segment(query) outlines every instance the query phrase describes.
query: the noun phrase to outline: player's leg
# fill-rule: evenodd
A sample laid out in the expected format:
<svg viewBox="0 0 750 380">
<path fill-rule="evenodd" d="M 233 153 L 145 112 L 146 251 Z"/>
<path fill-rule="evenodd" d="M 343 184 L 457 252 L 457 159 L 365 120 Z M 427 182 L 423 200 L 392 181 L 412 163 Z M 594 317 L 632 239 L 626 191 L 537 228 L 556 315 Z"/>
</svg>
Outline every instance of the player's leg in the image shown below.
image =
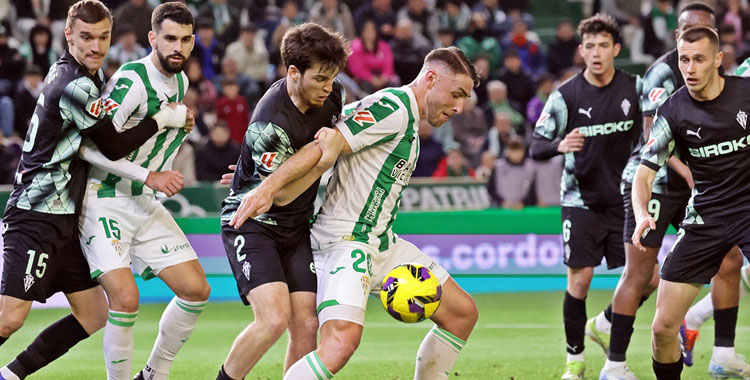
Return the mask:
<svg viewBox="0 0 750 380">
<path fill-rule="evenodd" d="M 740 272 L 743 262 L 743 257 L 738 248 L 734 247 L 725 257 L 718 272 L 712 280 L 711 290 L 715 328 L 714 346 L 709 366 L 709 373 L 726 373 L 727 367 L 733 367 L 732 363 L 736 361 L 736 355 L 734 347 L 735 333 L 737 321 L 739 300 Z"/>
<path fill-rule="evenodd" d="M 448 375 L 474 327 L 478 318 L 478 311 L 472 297 L 459 286 L 452 278 L 448 278 L 442 285 L 441 305 L 430 319 L 437 324 L 427 333 L 418 350 L 414 379 L 424 380 L 435 379 L 447 379 Z"/>
<path fill-rule="evenodd" d="M 328 319 L 321 325 L 321 342 L 317 349 L 309 353 L 292 365 L 287 371 L 283 380 L 331 380 L 334 374 L 340 371 L 358 348 L 361 339 L 363 324 L 337 319 Z M 348 305 L 335 305 L 326 309 L 333 314 L 352 316 L 357 319 L 364 318 L 364 310 Z"/>
<path fill-rule="evenodd" d="M 131 269 L 127 267 L 112 270 L 100 275 L 99 280 L 106 293 L 109 304 L 108 316 L 104 332 L 103 343 L 103 348 L 108 379 L 129 379 L 131 374 L 134 343 L 134 325 L 137 319 L 139 304 L 139 292 Z"/>
<path fill-rule="evenodd" d="M 657 294 L 656 311 L 652 327 L 652 344 L 653 366 L 654 372 L 659 380 L 679 379 L 682 368 L 682 357 L 679 344 L 678 335 L 681 322 L 690 305 L 702 287 L 701 284 L 672 282 L 662 279 Z"/>
<path fill-rule="evenodd" d="M 0 345 L 6 341 L 10 336 L 22 327 L 27 317 L 33 301 L 20 299 L 7 295 L 0 295 Z"/>
</svg>

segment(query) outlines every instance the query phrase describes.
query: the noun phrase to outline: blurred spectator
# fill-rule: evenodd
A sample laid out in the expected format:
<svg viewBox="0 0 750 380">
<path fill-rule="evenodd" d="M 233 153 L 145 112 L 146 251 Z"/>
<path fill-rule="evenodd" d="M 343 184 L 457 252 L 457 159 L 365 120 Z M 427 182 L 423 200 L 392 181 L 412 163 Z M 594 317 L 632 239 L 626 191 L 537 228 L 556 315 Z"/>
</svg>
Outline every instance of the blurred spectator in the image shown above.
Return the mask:
<svg viewBox="0 0 750 380">
<path fill-rule="evenodd" d="M 228 55 L 222 59 L 222 70 L 220 75 L 216 76 L 212 82 L 220 95 L 224 95 L 223 84 L 226 81 L 231 81 L 236 83 L 239 87 L 239 93 L 244 97 L 248 104 L 253 104 L 261 97 L 261 90 L 257 83 L 239 71 L 236 63 L 232 57 Z"/>
<path fill-rule="evenodd" d="M 29 40 L 18 50 L 28 65 L 36 65 L 41 71 L 44 76 L 59 57 L 52 48 L 52 35 L 50 29 L 43 25 L 35 25 L 31 30 L 29 34 Z"/>
<path fill-rule="evenodd" d="M 203 111 L 212 110 L 214 107 L 219 94 L 211 81 L 204 77 L 204 72 L 199 61 L 194 58 L 190 58 L 187 63 L 184 71 L 188 77 L 190 85 L 188 86 L 195 88 L 200 95 L 199 103 L 199 108 Z"/>
<path fill-rule="evenodd" d="M 24 71 L 25 63 L 17 49 L 10 46 L 9 41 L 10 35 L 8 30 L 2 25 L 0 25 L 0 95 L 10 95 L 15 85 L 21 78 Z"/>
<path fill-rule="evenodd" d="M 300 12 L 298 3 L 293 0 L 287 0 L 283 2 L 282 12 L 282 16 L 272 34 L 272 47 L 275 51 L 279 49 L 283 36 L 289 28 L 304 23 L 304 17 Z"/>
<path fill-rule="evenodd" d="M 539 161 L 533 160 L 536 169 L 535 186 L 535 197 L 539 206 L 560 206 L 560 192 L 561 178 L 563 169 L 564 155 L 558 155 L 546 161 Z"/>
<path fill-rule="evenodd" d="M 518 105 L 512 105 L 507 96 L 507 87 L 502 81 L 494 80 L 487 83 L 488 101 L 484 108 L 485 117 L 488 125 L 494 125 L 495 121 L 495 115 L 499 113 L 504 113 L 510 116 L 511 123 L 511 127 L 519 133 L 523 130 L 523 125 L 525 121 L 524 117 L 518 110 Z"/>
<path fill-rule="evenodd" d="M 409 19 L 400 19 L 397 24 L 394 35 L 394 39 L 391 42 L 391 48 L 394 59 L 394 70 L 400 79 L 402 84 L 410 83 L 418 74 L 422 65 L 424 58 L 431 49 L 431 44 L 420 34 L 415 34 L 413 30 L 413 25 Z M 382 0 L 373 0 L 377 2 Z"/>
<path fill-rule="evenodd" d="M 639 25 L 639 17 L 641 10 L 641 1 L 625 0 L 599 0 L 600 9 L 594 11 L 607 14 L 613 17 L 617 22 L 621 26 L 630 24 L 635 26 Z"/>
<path fill-rule="evenodd" d="M 481 0 L 474 5 L 472 19 L 475 22 L 481 21 L 483 23 L 482 28 L 487 30 L 490 34 L 492 36 L 496 38 L 502 38 L 504 34 L 501 25 L 506 19 L 506 15 L 499 5 L 499 0 Z"/>
<path fill-rule="evenodd" d="M 543 107 L 554 88 L 554 78 L 549 74 L 542 74 L 537 81 L 537 89 L 536 94 L 529 102 L 526 109 L 526 119 L 531 125 L 535 124 L 541 114 Z"/>
<path fill-rule="evenodd" d="M 454 31 L 450 29 L 445 28 L 441 28 L 438 32 L 438 39 L 435 44 L 435 47 L 438 48 L 454 46 L 455 44 L 455 39 L 456 35 Z"/>
<path fill-rule="evenodd" d="M 68 7 L 73 4 L 69 1 L 59 0 L 54 1 L 24 0 L 12 0 L 11 2 L 15 9 L 16 21 L 14 27 L 16 31 L 16 38 L 20 41 L 28 41 L 31 29 L 37 25 L 42 25 L 47 27 L 51 32 L 52 49 L 59 54 L 62 52 L 62 43 Z M 5 0 L 0 2 L 8 3 L 9 1 Z M 0 16 L 0 21 L 4 18 Z"/>
<path fill-rule="evenodd" d="M 502 56 L 502 50 L 496 38 L 490 36 L 482 37 L 478 37 L 484 39 L 476 40 L 478 36 L 474 35 L 475 36 L 467 36 L 463 37 L 457 41 L 456 46 L 460 48 L 467 56 L 472 61 L 479 59 L 481 57 L 487 58 L 489 64 L 487 74 L 488 76 L 499 68 Z"/>
<path fill-rule="evenodd" d="M 196 153 L 192 142 L 188 141 L 188 142 L 181 144 L 173 161 L 172 170 L 176 170 L 183 175 L 184 186 L 187 187 L 195 186 L 197 183 L 195 161 L 196 157 Z"/>
<path fill-rule="evenodd" d="M 15 134 L 23 138 L 26 136 L 28 127 L 36 106 L 37 100 L 41 93 L 44 86 L 44 77 L 39 67 L 35 66 L 31 66 L 25 71 L 24 78 L 17 86 L 14 97 L 14 102 Z M 3 131 L 6 137 L 13 133 L 7 134 Z"/>
<path fill-rule="evenodd" d="M 419 129 L 418 129 L 420 149 L 416 167 L 412 175 L 414 177 L 430 177 L 435 171 L 439 163 L 445 156 L 442 143 L 433 136 L 433 127 L 428 123 L 426 119 L 421 119 L 419 123 Z"/>
<path fill-rule="evenodd" d="M 115 21 L 114 35 L 120 35 L 120 27 L 129 24 L 134 28 L 138 44 L 145 48 L 149 48 L 148 34 L 151 29 L 151 16 L 154 9 L 147 4 L 146 0 L 131 0 L 117 8 L 113 16 Z M 124 63 L 129 61 L 120 61 Z"/>
<path fill-rule="evenodd" d="M 199 60 L 203 71 L 203 75 L 206 79 L 211 80 L 220 72 L 221 59 L 224 55 L 225 49 L 224 44 L 214 37 L 214 31 L 213 20 L 204 18 L 198 20 L 196 40 L 194 48 L 191 54 Z"/>
<path fill-rule="evenodd" d="M 104 73 L 105 79 L 108 80 L 113 77 L 113 76 L 119 68 L 121 65 L 120 61 L 116 59 L 106 59 L 105 64 L 102 69 Z"/>
<path fill-rule="evenodd" d="M 323 26 L 330 30 L 336 31 L 343 35 L 348 41 L 352 41 L 356 36 L 356 30 L 352 14 L 348 6 L 338 0 L 322 0 L 314 3 L 310 9 L 308 19 L 313 22 Z"/>
<path fill-rule="evenodd" d="M 672 4 L 671 0 L 657 0 L 649 14 L 645 16 L 643 24 L 644 39 L 643 42 L 643 52 L 654 57 L 658 57 L 677 46 L 673 31 L 677 29 L 677 14 Z"/>
<path fill-rule="evenodd" d="M 535 86 L 533 81 L 528 74 L 523 71 L 521 58 L 515 51 L 511 50 L 505 53 L 504 64 L 498 79 L 507 85 L 508 91 L 508 97 L 519 104 L 520 109 L 526 109 L 527 103 L 535 94 Z"/>
<path fill-rule="evenodd" d="M 739 0 L 726 0 L 726 11 L 719 21 L 718 24 L 729 25 L 733 26 L 734 38 L 734 46 L 736 51 L 744 51 L 744 42 L 743 40 L 745 29 L 749 28 L 750 16 L 746 10 L 741 5 Z"/>
<path fill-rule="evenodd" d="M 737 38 L 736 31 L 734 26 L 730 24 L 723 24 L 718 27 L 718 32 L 720 39 L 720 43 L 723 45 L 727 44 L 733 46 L 735 49 L 735 51 L 738 51 L 739 42 Z"/>
<path fill-rule="evenodd" d="M 531 14 L 523 12 L 521 9 L 517 8 L 508 7 L 507 0 L 503 2 L 502 6 L 506 14 L 506 18 L 500 25 L 500 29 L 502 34 L 504 35 L 511 31 L 514 25 L 518 21 L 523 21 L 527 26 L 529 30 L 533 30 L 535 25 L 535 19 Z M 535 40 L 538 42 L 538 35 Z M 535 35 L 537 33 L 531 32 Z"/>
<path fill-rule="evenodd" d="M 0 184 L 14 184 L 15 174 L 20 158 L 22 150 L 22 139 L 10 139 L 0 138 Z"/>
<path fill-rule="evenodd" d="M 514 136 L 509 142 L 503 158 L 497 160 L 493 171 L 488 182 L 488 192 L 492 199 L 494 204 L 499 205 L 504 208 L 517 209 L 523 208 L 525 204 L 529 204 L 529 198 L 533 196 L 533 188 L 535 173 L 535 168 L 533 162 L 526 157 L 524 140 L 519 136 Z"/>
<path fill-rule="evenodd" d="M 397 19 L 406 18 L 411 20 L 415 31 L 431 41 L 437 40 L 438 22 L 437 16 L 433 9 L 431 9 L 425 0 L 407 0 L 406 5 L 397 14 Z"/>
<path fill-rule="evenodd" d="M 519 56 L 522 63 L 522 67 L 534 77 L 545 71 L 545 64 L 544 57 L 539 46 L 539 40 L 537 34 L 528 30 L 527 25 L 524 21 L 518 20 L 513 25 L 511 32 L 503 39 L 503 46 L 506 51 L 514 50 Z"/>
<path fill-rule="evenodd" d="M 11 136 L 13 133 L 15 120 L 14 109 L 14 103 L 12 98 L 8 95 L 0 94 L 0 130 L 3 136 Z"/>
<path fill-rule="evenodd" d="M 198 181 L 217 181 L 221 179 L 222 174 L 226 173 L 228 165 L 237 163 L 240 152 L 240 146 L 235 142 L 230 139 L 230 130 L 226 123 L 222 120 L 218 120 L 210 129 L 209 134 L 209 140 L 203 145 L 196 149 L 195 156 L 195 163 L 196 177 Z"/>
<path fill-rule="evenodd" d="M 492 73 L 490 66 L 490 60 L 485 56 L 479 56 L 473 59 L 473 63 L 480 79 L 478 86 L 473 91 L 477 94 L 477 105 L 482 108 L 484 108 L 488 101 L 488 95 L 487 86 L 490 80 L 490 76 Z"/>
<path fill-rule="evenodd" d="M 446 0 L 444 4 L 444 9 L 439 12 L 438 17 L 440 29 L 447 30 L 460 34 L 466 31 L 471 20 L 471 10 L 465 2 L 458 0 Z"/>
<path fill-rule="evenodd" d="M 269 59 L 269 55 L 264 43 L 255 26 L 252 24 L 242 27 L 239 39 L 228 46 L 226 50 L 226 56 L 231 57 L 236 62 L 238 69 L 248 77 L 257 82 L 265 84 L 268 82 Z"/>
<path fill-rule="evenodd" d="M 196 141 L 201 140 L 204 136 L 208 136 L 208 128 L 204 118 L 204 113 L 200 110 L 198 102 L 199 102 L 199 94 L 197 89 L 193 86 L 189 86 L 183 99 L 183 104 L 193 112 L 196 124 L 194 130 L 187 137 L 192 141 Z"/>
<path fill-rule="evenodd" d="M 557 25 L 555 40 L 549 44 L 547 54 L 547 68 L 549 72 L 559 77 L 564 69 L 573 66 L 573 61 L 574 57 L 577 53 L 578 46 L 580 43 L 572 23 L 568 20 L 564 20 Z"/>
<path fill-rule="evenodd" d="M 735 49 L 731 44 L 722 44 L 721 47 L 721 51 L 723 54 L 722 61 L 721 65 L 725 73 L 734 73 L 738 66 L 737 63 L 737 59 Z"/>
<path fill-rule="evenodd" d="M 370 93 L 383 88 L 388 84 L 393 82 L 394 72 L 394 59 L 390 45 L 378 37 L 377 29 L 373 20 L 367 20 L 362 27 L 360 34 L 360 38 L 355 39 L 351 44 L 352 53 L 348 60 L 347 66 L 349 71 L 362 89 L 366 92 Z"/>
<path fill-rule="evenodd" d="M 495 121 L 492 127 L 487 134 L 487 142 L 482 148 L 482 150 L 491 152 L 494 156 L 498 157 L 502 155 L 510 138 L 516 136 L 515 130 L 512 126 L 511 115 L 505 112 L 500 112 L 495 115 L 494 120 Z"/>
<path fill-rule="evenodd" d="M 379 34 L 384 40 L 390 40 L 394 33 L 394 28 L 396 24 L 396 15 L 391 6 L 391 0 L 364 0 L 367 1 L 357 9 L 354 14 L 355 28 L 361 28 L 366 20 L 370 19 L 374 21 L 378 28 Z"/>
<path fill-rule="evenodd" d="M 475 178 L 487 181 L 490 177 L 495 166 L 496 158 L 492 153 L 488 151 L 484 151 L 481 156 L 480 164 L 475 170 Z"/>
<path fill-rule="evenodd" d="M 240 145 L 244 140 L 244 136 L 248 126 L 250 110 L 244 97 L 239 92 L 240 87 L 237 82 L 231 79 L 226 79 L 223 84 L 223 91 L 224 95 L 216 101 L 216 111 L 218 120 L 224 120 L 229 128 L 231 140 Z"/>
<path fill-rule="evenodd" d="M 481 159 L 482 148 L 485 144 L 489 127 L 483 112 L 476 104 L 476 94 L 472 91 L 472 96 L 464 101 L 464 105 L 463 110 L 460 114 L 456 114 L 451 117 L 451 123 L 454 130 L 454 138 L 459 143 L 461 151 L 467 159 L 469 164 L 472 168 L 478 166 Z"/>
<path fill-rule="evenodd" d="M 117 37 L 117 42 L 110 48 L 108 56 L 106 58 L 107 61 L 114 60 L 122 64 L 134 61 L 144 57 L 147 55 L 146 49 L 137 43 L 137 39 L 136 32 L 133 26 L 129 24 L 122 24 L 119 28 L 119 34 Z"/>
<path fill-rule="evenodd" d="M 207 17 L 213 20 L 213 27 L 216 37 L 222 44 L 227 45 L 235 40 L 239 31 L 239 18 L 241 10 L 226 0 L 209 0 L 198 8 L 198 14 L 203 17 Z"/>
<path fill-rule="evenodd" d="M 433 174 L 433 177 L 437 178 L 452 177 L 474 177 L 474 170 L 469 165 L 467 160 L 463 155 L 460 150 L 455 149 L 448 152 L 447 156 L 441 160 L 437 168 Z"/>
</svg>

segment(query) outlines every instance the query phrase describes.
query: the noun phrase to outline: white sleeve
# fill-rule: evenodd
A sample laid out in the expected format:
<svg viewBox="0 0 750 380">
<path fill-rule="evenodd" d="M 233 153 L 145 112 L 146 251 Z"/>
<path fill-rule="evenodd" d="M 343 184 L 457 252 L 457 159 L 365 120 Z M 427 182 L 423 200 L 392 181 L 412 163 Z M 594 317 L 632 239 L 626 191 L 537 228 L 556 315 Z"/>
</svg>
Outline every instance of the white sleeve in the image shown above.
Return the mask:
<svg viewBox="0 0 750 380">
<path fill-rule="evenodd" d="M 399 133 L 403 133 L 405 124 L 404 119 L 408 119 L 409 111 L 402 105 L 381 92 L 364 99 L 355 105 L 352 111 L 347 110 L 348 114 L 335 125 L 346 140 L 354 153 L 367 147 L 391 140 L 397 137 Z"/>
<path fill-rule="evenodd" d="M 93 165 L 111 173 L 127 179 L 133 181 L 144 183 L 150 172 L 150 170 L 133 163 L 124 158 L 120 159 L 116 161 L 112 161 L 107 158 L 95 147 L 91 141 L 87 139 L 81 146 L 79 150 L 79 156 Z"/>
</svg>

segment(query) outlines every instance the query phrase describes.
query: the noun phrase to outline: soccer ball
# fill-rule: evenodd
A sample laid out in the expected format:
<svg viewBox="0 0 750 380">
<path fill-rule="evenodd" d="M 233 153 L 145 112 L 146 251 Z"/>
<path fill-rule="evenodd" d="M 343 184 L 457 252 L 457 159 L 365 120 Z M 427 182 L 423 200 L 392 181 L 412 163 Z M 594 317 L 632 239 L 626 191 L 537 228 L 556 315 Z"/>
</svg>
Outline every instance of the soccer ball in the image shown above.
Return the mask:
<svg viewBox="0 0 750 380">
<path fill-rule="evenodd" d="M 439 307 L 442 290 L 439 280 L 424 266 L 417 264 L 403 264 L 391 270 L 385 277 L 381 285 L 380 299 L 384 308 L 393 318 L 406 323 L 414 323 L 429 318 Z"/>
</svg>

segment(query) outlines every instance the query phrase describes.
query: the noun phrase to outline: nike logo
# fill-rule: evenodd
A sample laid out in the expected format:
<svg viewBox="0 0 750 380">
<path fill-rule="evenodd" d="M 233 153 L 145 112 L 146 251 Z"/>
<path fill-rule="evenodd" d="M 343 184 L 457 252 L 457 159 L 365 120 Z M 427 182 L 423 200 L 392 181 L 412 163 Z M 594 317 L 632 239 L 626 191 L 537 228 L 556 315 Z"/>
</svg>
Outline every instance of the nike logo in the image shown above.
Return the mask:
<svg viewBox="0 0 750 380">
<path fill-rule="evenodd" d="M 129 86 L 125 84 L 119 84 L 121 85 L 116 85 L 114 88 L 114 90 L 129 89 Z"/>
<path fill-rule="evenodd" d="M 116 364 L 124 362 L 128 360 L 127 357 L 126 359 L 116 360 L 111 361 L 111 363 Z"/>
<path fill-rule="evenodd" d="M 583 114 L 587 116 L 590 120 L 592 116 L 591 115 L 592 107 L 589 107 L 588 110 L 585 110 L 581 108 L 578 109 L 578 113 L 581 114 Z"/>
<path fill-rule="evenodd" d="M 85 243 L 88 247 L 89 246 L 91 242 L 95 236 L 96 235 L 93 235 L 89 237 Z"/>
<path fill-rule="evenodd" d="M 700 139 L 702 139 L 700 135 L 700 131 L 702 128 L 703 127 L 699 127 L 697 131 L 687 130 L 686 131 L 686 135 L 693 135 L 699 138 Z"/>
<path fill-rule="evenodd" d="M 341 266 L 339 267 L 338 267 L 333 271 L 330 272 L 331 275 L 333 275 L 340 271 L 341 270 L 346 268 L 342 266 Z"/>
</svg>

